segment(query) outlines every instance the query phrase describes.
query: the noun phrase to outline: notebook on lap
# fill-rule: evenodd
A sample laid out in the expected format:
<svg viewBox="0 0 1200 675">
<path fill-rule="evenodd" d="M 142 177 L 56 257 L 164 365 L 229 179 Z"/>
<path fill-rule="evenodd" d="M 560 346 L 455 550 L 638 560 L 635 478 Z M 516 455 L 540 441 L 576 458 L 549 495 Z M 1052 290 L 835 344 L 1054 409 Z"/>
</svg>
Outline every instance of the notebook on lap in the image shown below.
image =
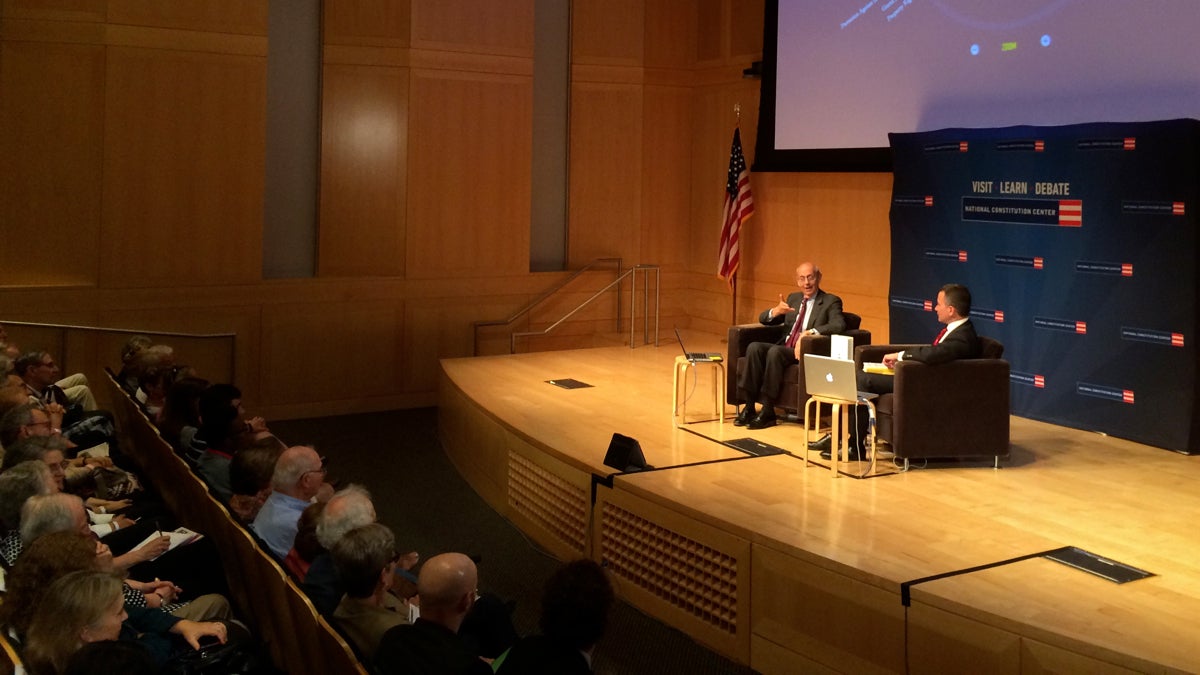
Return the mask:
<svg viewBox="0 0 1200 675">
<path fill-rule="evenodd" d="M 875 398 L 876 394 L 858 391 L 856 380 L 855 363 L 850 360 L 837 359 L 811 354 L 804 354 L 804 364 L 806 389 L 809 395 L 818 395 L 845 401 L 862 401 Z"/>
<path fill-rule="evenodd" d="M 686 359 L 692 363 L 703 362 L 723 361 L 723 355 L 718 352 L 688 352 L 684 345 L 677 326 L 674 330 L 678 341 Z"/>
</svg>

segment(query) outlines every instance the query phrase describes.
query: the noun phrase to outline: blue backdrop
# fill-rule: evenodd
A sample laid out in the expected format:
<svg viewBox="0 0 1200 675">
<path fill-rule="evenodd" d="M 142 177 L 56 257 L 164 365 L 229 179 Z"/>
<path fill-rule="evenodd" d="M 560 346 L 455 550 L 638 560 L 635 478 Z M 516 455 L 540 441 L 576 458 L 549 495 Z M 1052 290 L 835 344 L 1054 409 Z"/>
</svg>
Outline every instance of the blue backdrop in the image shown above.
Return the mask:
<svg viewBox="0 0 1200 675">
<path fill-rule="evenodd" d="M 892 342 L 929 342 L 940 327 L 931 309 L 939 286 L 952 282 L 967 284 L 973 295 L 972 319 L 979 333 L 1002 341 L 1011 369 L 1012 412 L 1017 415 L 1105 433 L 1176 451 L 1200 452 L 1197 364 L 1196 222 L 1200 123 L 1194 119 L 1143 123 L 965 129 L 891 135 L 894 171 L 890 311 Z"/>
</svg>

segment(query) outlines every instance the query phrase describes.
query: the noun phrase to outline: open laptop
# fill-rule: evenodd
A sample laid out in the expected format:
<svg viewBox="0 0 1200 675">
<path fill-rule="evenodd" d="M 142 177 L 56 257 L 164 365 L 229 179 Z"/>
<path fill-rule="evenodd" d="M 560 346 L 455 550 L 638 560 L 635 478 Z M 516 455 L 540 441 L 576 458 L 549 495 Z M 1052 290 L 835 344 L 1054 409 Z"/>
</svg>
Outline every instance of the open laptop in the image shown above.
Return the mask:
<svg viewBox="0 0 1200 675">
<path fill-rule="evenodd" d="M 869 400 L 878 396 L 874 393 L 857 391 L 855 361 L 838 359 L 811 354 L 804 354 L 805 385 L 809 395 L 818 395 L 849 402 Z"/>
<path fill-rule="evenodd" d="M 692 363 L 701 362 L 716 362 L 723 361 L 723 355 L 718 352 L 688 352 L 684 345 L 677 326 L 674 330 L 675 334 L 686 359 Z"/>
</svg>

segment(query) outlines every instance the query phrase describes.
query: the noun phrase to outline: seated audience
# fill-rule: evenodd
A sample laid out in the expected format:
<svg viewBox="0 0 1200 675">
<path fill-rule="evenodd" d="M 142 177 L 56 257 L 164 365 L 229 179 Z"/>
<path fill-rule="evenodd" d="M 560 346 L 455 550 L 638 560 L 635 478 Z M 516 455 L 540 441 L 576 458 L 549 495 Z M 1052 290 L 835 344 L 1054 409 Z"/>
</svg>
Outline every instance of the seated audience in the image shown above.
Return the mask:
<svg viewBox="0 0 1200 675">
<path fill-rule="evenodd" d="M 325 473 L 322 459 L 312 447 L 298 446 L 287 449 L 279 458 L 272 479 L 273 490 L 250 526 L 277 560 L 283 560 L 293 546 L 300 516 L 305 508 L 316 498 L 322 486 Z"/>
<path fill-rule="evenodd" d="M 326 551 L 319 542 L 317 538 L 317 527 L 318 521 L 326 507 L 326 503 L 318 501 L 310 504 L 304 509 L 298 522 L 298 529 L 292 548 L 283 562 L 283 566 L 295 580 L 301 581 L 305 578 L 314 559 Z"/>
<path fill-rule="evenodd" d="M 50 471 L 42 461 L 33 460 L 19 463 L 0 473 L 0 554 L 6 567 L 12 566 L 23 549 L 20 534 L 20 520 L 22 507 L 28 498 L 37 495 L 49 495 L 56 491 Z"/>
<path fill-rule="evenodd" d="M 60 369 L 51 355 L 44 351 L 33 351 L 21 355 L 14 364 L 16 374 L 21 377 L 31 398 L 44 403 L 56 402 L 65 406 L 69 404 L 77 405 L 85 412 L 96 410 L 97 406 L 86 376 L 80 372 L 59 379 Z"/>
<path fill-rule="evenodd" d="M 273 472 L 280 456 L 288 448 L 274 435 L 256 440 L 248 447 L 236 453 L 229 466 L 231 495 L 228 506 L 237 519 L 244 524 L 252 522 L 271 493 Z"/>
<path fill-rule="evenodd" d="M 603 634 L 614 598 L 613 588 L 603 569 L 594 561 L 582 559 L 564 565 L 548 580 L 543 594 L 540 621 L 541 635 L 522 639 L 498 661 L 498 674 L 553 673 L 560 675 L 586 675 L 592 672 L 592 651 Z"/>
<path fill-rule="evenodd" d="M 421 568 L 418 580 L 421 616 L 412 624 L 393 627 L 384 634 L 377 649 L 376 668 L 384 675 L 396 673 L 429 674 L 491 675 L 492 669 L 457 635 L 460 627 L 475 601 L 478 578 L 475 564 L 468 556 L 458 553 L 445 553 L 430 558 Z"/>
<path fill-rule="evenodd" d="M 154 344 L 150 337 L 142 335 L 134 335 L 127 340 L 121 351 L 122 368 L 115 377 L 116 381 L 129 393 L 135 392 L 138 385 L 137 359 L 144 350 Z"/>
<path fill-rule="evenodd" d="M 69 657 L 83 644 L 120 638 L 123 623 L 127 617 L 120 579 L 113 575 L 97 571 L 77 571 L 51 582 L 31 618 L 25 642 L 24 662 L 31 675 L 52 675 L 64 671 Z"/>
<path fill-rule="evenodd" d="M 381 524 L 373 523 L 352 530 L 340 538 L 334 546 L 332 554 L 338 578 L 345 593 L 333 613 L 334 622 L 348 638 L 365 661 L 372 662 L 383 634 L 392 627 L 409 623 L 409 604 L 390 592 L 399 558 L 395 551 L 395 538 L 390 529 Z"/>
<path fill-rule="evenodd" d="M 199 401 L 201 394 L 209 385 L 208 381 L 197 377 L 183 377 L 175 381 L 167 391 L 157 423 L 162 436 L 181 456 L 185 456 L 185 451 L 193 447 L 200 424 Z"/>
<path fill-rule="evenodd" d="M 164 666 L 173 654 L 181 653 L 188 648 L 199 649 L 201 638 L 212 637 L 224 644 L 227 632 L 226 625 L 216 622 L 199 622 L 177 618 L 155 610 L 126 607 L 120 578 L 104 571 L 74 571 L 53 582 L 33 614 L 27 637 L 26 658 L 34 674 L 43 672 L 56 673 L 61 672 L 70 656 L 83 643 L 118 639 L 137 643 L 147 650 L 158 667 Z"/>
</svg>

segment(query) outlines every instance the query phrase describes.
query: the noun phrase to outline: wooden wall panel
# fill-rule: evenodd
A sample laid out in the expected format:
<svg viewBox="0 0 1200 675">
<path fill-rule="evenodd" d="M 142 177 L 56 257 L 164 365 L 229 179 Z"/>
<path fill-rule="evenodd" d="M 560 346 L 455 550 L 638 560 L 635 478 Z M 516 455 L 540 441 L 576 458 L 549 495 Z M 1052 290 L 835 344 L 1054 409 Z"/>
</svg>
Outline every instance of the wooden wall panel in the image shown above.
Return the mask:
<svg viewBox="0 0 1200 675">
<path fill-rule="evenodd" d="M 698 38 L 696 48 L 696 60 L 701 63 L 717 62 L 722 60 L 724 56 L 728 51 L 728 37 L 726 0 L 698 0 L 696 4 L 697 8 L 696 17 Z"/>
<path fill-rule="evenodd" d="M 443 278 L 455 276 L 492 276 L 528 273 L 532 134 L 531 127 L 532 86 L 530 77 L 474 74 L 447 75 L 444 71 L 414 71 L 412 75 L 409 170 L 407 272 L 408 278 Z"/>
<path fill-rule="evenodd" d="M 905 671 L 905 614 L 898 595 L 836 573 L 769 548 L 755 544 L 752 549 L 751 604 L 751 625 L 756 636 L 791 650 L 798 655 L 842 672 L 865 673 L 895 673 Z M 778 654 L 770 660 L 778 661 Z"/>
<path fill-rule="evenodd" d="M 112 47 L 108 51 L 101 278 L 106 286 L 137 286 L 157 284 L 213 284 L 247 282 L 260 279 L 264 180 L 266 59 L 262 58 Z"/>
<path fill-rule="evenodd" d="M 324 67 L 321 131 L 320 202 L 318 272 L 322 276 L 404 276 L 405 268 L 406 209 L 409 70 L 402 68 L 329 64 Z"/>
<path fill-rule="evenodd" d="M 1015 675 L 1021 672 L 1021 636 L 916 601 L 908 609 L 908 665 L 913 675 L 971 671 Z"/>
<path fill-rule="evenodd" d="M 322 3 L 323 17 L 323 39 L 325 44 L 368 44 L 391 47 L 405 47 L 409 45 L 411 8 L 409 0 L 326 0 Z"/>
<path fill-rule="evenodd" d="M 404 306 L 402 302 L 320 303 L 272 306 L 264 309 L 262 317 L 262 358 L 263 394 L 266 400 L 277 405 L 295 403 L 346 400 L 364 400 L 396 393 L 404 379 L 401 371 Z"/>
<path fill-rule="evenodd" d="M 267 36 L 268 0 L 173 0 L 166 2 L 159 0 L 108 0 L 108 23 L 117 24 L 249 35 Z"/>
<path fill-rule="evenodd" d="M 696 27 L 696 3 L 692 0 L 645 0 L 644 63 L 646 67 L 691 68 L 695 58 L 697 36 Z"/>
<path fill-rule="evenodd" d="M 749 67 L 752 60 L 760 59 L 763 47 L 763 34 L 764 0 L 728 0 L 730 4 L 730 55 L 734 60 L 745 59 L 744 67 Z"/>
<path fill-rule="evenodd" d="M 691 91 L 682 87 L 647 87 L 644 92 L 643 169 L 641 258 L 635 262 L 653 263 L 673 267 L 686 267 L 689 261 L 688 243 L 694 234 L 719 226 L 720 216 L 693 228 L 690 218 L 690 155 L 692 132 L 690 121 Z"/>
<path fill-rule="evenodd" d="M 574 0 L 572 10 L 572 63 L 579 63 L 635 66 L 643 64 L 644 52 L 644 30 L 645 0 Z"/>
<path fill-rule="evenodd" d="M 108 0 L 4 0 L 0 5 L 0 14 L 8 18 L 37 19 L 46 19 L 68 21 L 101 21 L 105 19 L 106 8 Z"/>
<path fill-rule="evenodd" d="M 491 0 L 412 0 L 412 47 L 424 49 L 440 49 L 515 56 L 533 57 L 534 0 L 506 0 L 502 3 Z"/>
<path fill-rule="evenodd" d="M 577 268 L 598 257 L 622 256 L 628 264 L 641 262 L 641 204 L 643 185 L 641 166 L 642 148 L 642 87 L 635 85 L 577 83 L 572 89 L 570 148 L 568 266 Z"/>
<path fill-rule="evenodd" d="M 95 285 L 99 266 L 95 253 L 99 244 L 104 86 L 104 48 L 97 45 L 7 41 L 0 45 L 0 217 L 5 245 L 0 246 L 0 285 Z"/>
</svg>

